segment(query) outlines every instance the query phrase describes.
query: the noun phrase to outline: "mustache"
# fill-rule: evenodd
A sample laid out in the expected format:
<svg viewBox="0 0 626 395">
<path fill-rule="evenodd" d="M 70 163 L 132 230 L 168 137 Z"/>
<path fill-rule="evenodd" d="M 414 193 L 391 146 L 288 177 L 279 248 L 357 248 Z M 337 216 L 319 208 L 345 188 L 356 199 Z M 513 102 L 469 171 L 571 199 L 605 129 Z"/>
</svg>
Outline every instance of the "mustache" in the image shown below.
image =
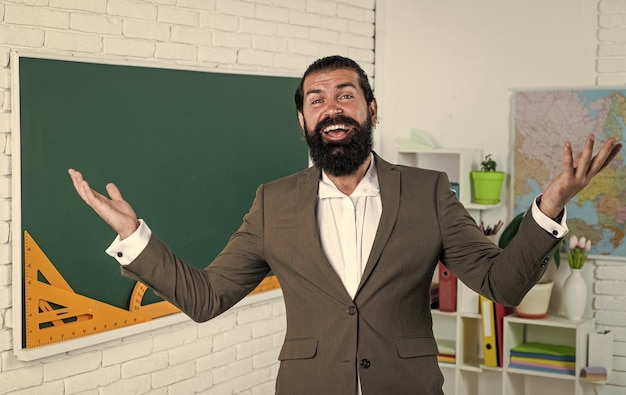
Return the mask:
<svg viewBox="0 0 626 395">
<path fill-rule="evenodd" d="M 317 134 L 321 133 L 323 129 L 329 126 L 337 124 L 346 124 L 352 126 L 356 128 L 360 128 L 361 126 L 357 121 L 352 118 L 342 115 L 337 115 L 333 117 L 328 117 L 319 122 L 315 128 L 314 132 Z"/>
</svg>

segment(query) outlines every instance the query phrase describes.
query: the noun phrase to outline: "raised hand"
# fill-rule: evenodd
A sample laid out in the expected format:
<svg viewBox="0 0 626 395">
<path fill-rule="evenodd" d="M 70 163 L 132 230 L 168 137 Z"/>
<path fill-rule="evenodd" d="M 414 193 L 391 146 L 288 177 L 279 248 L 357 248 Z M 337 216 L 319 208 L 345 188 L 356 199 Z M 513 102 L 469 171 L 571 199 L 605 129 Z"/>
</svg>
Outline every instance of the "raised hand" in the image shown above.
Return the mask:
<svg viewBox="0 0 626 395">
<path fill-rule="evenodd" d="M 564 147 L 563 158 L 563 171 L 556 177 L 551 182 L 544 190 L 539 207 L 543 213 L 552 218 L 556 218 L 570 200 L 580 191 L 587 186 L 596 175 L 610 163 L 622 148 L 622 143 L 617 143 L 617 139 L 613 137 L 607 140 L 595 156 L 592 156 L 595 139 L 595 135 L 591 134 L 587 138 L 583 150 L 574 159 L 573 155 L 571 143 L 567 141 Z"/>
<path fill-rule="evenodd" d="M 115 231 L 124 239 L 130 235 L 138 228 L 139 224 L 136 214 L 130 204 L 124 200 L 118 188 L 112 183 L 107 184 L 106 188 L 109 198 L 92 189 L 84 179 L 81 173 L 73 169 L 69 169 L 68 172 L 73 182 L 74 187 L 81 198 Z"/>
</svg>

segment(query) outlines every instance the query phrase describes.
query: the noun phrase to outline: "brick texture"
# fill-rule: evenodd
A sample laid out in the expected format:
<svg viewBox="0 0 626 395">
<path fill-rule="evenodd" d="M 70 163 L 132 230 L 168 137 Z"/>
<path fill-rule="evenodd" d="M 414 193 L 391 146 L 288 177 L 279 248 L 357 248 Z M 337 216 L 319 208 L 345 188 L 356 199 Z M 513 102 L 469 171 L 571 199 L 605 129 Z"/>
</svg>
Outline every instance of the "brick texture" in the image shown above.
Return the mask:
<svg viewBox="0 0 626 395">
<path fill-rule="evenodd" d="M 270 71 L 291 76 L 300 75 L 312 59 L 332 53 L 356 56 L 370 74 L 374 67 L 374 0 L 162 0 L 150 1 L 128 0 L 0 0 L 0 394 L 147 393 L 273 394 L 278 364 L 277 357 L 285 331 L 285 311 L 280 294 L 253 304 L 242 304 L 207 323 L 197 324 L 189 321 L 76 350 L 42 357 L 31 361 L 20 361 L 13 354 L 13 323 L 21 322 L 21 312 L 17 310 L 11 274 L 14 268 L 12 243 L 16 230 L 12 228 L 13 208 L 19 206 L 11 201 L 13 172 L 12 137 L 17 125 L 12 125 L 10 55 L 12 50 L 68 57 L 80 57 L 113 62 L 134 59 L 169 68 L 181 64 L 207 70 L 230 68 L 251 72 Z M 620 24 L 619 19 L 605 21 L 608 25 Z"/>
</svg>

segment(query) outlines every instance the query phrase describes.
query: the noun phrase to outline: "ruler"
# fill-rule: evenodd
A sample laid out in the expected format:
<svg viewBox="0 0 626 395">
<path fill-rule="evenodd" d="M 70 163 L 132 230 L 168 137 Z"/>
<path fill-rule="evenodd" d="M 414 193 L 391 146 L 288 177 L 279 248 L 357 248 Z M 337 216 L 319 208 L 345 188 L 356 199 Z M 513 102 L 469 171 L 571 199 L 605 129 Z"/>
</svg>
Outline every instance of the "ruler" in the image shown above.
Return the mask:
<svg viewBox="0 0 626 395">
<path fill-rule="evenodd" d="M 27 348 L 32 348 L 90 335 L 149 321 L 150 317 L 139 314 L 116 307 L 76 293 L 72 289 L 28 232 L 24 230 L 25 288 L 25 335 Z"/>
<path fill-rule="evenodd" d="M 148 288 L 147 286 L 140 282 L 136 282 L 131 295 L 131 299 L 129 305 L 129 311 L 137 313 L 151 318 L 155 318 L 174 313 L 180 312 L 180 310 L 172 304 L 166 301 L 157 302 L 146 305 L 142 305 L 143 298 Z M 249 295 L 280 288 L 280 285 L 275 275 L 265 277 L 262 281 Z"/>
<path fill-rule="evenodd" d="M 76 293 L 62 276 L 28 232 L 24 230 L 24 252 L 25 278 L 24 283 L 25 305 L 25 328 L 26 348 L 32 348 L 112 330 L 149 321 L 155 318 L 180 312 L 178 308 L 166 301 L 142 305 L 142 301 L 148 287 L 140 282 L 136 282 L 130 298 L 128 311 Z M 266 277 L 250 294 L 262 292 L 280 287 L 275 275 Z"/>
<path fill-rule="evenodd" d="M 251 291 L 249 295 L 272 290 L 275 289 L 280 288 L 280 285 L 275 275 L 271 275 L 266 277 L 265 277 L 259 285 L 252 291 Z"/>
</svg>

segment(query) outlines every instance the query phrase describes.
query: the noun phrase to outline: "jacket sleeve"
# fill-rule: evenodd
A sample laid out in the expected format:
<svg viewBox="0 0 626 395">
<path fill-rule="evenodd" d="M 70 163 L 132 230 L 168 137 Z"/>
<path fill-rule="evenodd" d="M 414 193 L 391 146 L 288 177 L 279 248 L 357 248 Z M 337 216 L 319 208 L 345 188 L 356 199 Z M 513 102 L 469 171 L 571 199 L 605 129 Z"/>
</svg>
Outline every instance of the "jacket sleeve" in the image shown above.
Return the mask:
<svg viewBox="0 0 626 395">
<path fill-rule="evenodd" d="M 263 257 L 263 186 L 259 186 L 251 210 L 245 215 L 243 223 L 230 239 L 223 251 L 204 269 L 197 268 L 185 262 L 178 257 L 161 241 L 153 234 L 143 252 L 130 264 L 121 268 L 123 275 L 142 282 L 151 288 L 160 296 L 174 305 L 197 322 L 206 321 L 224 312 L 243 298 L 261 282 L 270 270 Z"/>
<path fill-rule="evenodd" d="M 500 249 L 484 236 L 472 218 L 449 190 L 449 183 L 446 175 L 442 174 L 437 186 L 438 212 L 443 244 L 442 260 L 451 271 L 466 285 L 477 292 L 499 303 L 510 306 L 517 306 L 531 287 L 540 280 L 546 269 L 551 257 L 561 240 L 554 237 L 538 225 L 530 214 L 524 216 L 518 233 L 506 249 Z"/>
</svg>

